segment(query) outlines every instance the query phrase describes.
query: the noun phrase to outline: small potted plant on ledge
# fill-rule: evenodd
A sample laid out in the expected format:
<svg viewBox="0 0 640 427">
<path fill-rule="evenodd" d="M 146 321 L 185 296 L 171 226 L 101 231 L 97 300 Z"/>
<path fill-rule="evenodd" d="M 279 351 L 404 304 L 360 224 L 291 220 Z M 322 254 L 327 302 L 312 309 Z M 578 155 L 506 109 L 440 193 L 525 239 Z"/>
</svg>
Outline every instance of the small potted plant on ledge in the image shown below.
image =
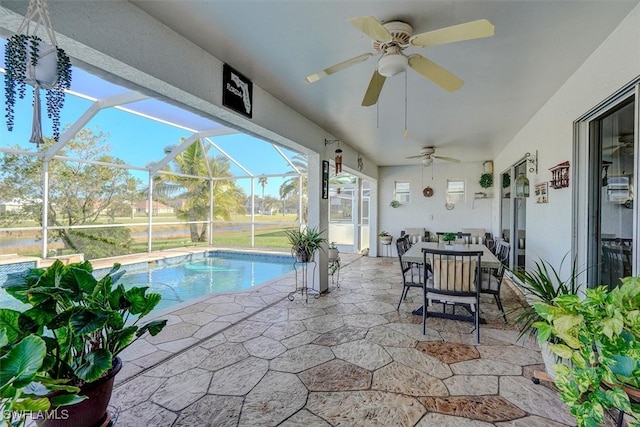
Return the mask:
<svg viewBox="0 0 640 427">
<path fill-rule="evenodd" d="M 326 243 L 326 239 L 322 235 L 325 231 L 320 231 L 315 227 L 306 227 L 296 230 L 286 230 L 285 232 L 291 244 L 291 252 L 298 262 L 309 262 L 313 260 L 315 252 L 319 249 L 323 249 L 323 244 Z"/>
<path fill-rule="evenodd" d="M 40 421 L 38 425 L 51 426 L 97 426 L 109 421 L 110 416 L 107 411 L 115 376 L 123 366 L 118 354 L 147 332 L 155 336 L 165 327 L 167 320 L 154 320 L 142 325 L 139 321 L 151 312 L 161 300 L 160 294 L 147 292 L 148 287 L 134 287 L 127 289 L 117 282 L 124 273 L 117 263 L 100 281 L 94 277 L 92 266 L 88 261 L 64 265 L 57 259 L 48 269 L 31 269 L 26 272 L 11 275 L 3 286 L 8 294 L 31 307 L 22 312 L 4 308 L 0 309 L 0 325 L 11 328 L 12 333 L 9 344 L 15 343 L 32 334 L 40 337 L 46 344 L 46 354 L 42 368 L 43 376 L 80 388 L 79 394 L 88 398 L 84 401 L 65 407 L 66 417 L 56 417 L 56 408 L 44 413 L 44 422 Z"/>
<path fill-rule="evenodd" d="M 574 295 L 565 295 L 555 298 L 552 304 L 541 303 L 535 304 L 535 310 L 544 320 L 533 324 L 541 340 L 556 339 L 549 349 L 561 358 L 571 360 L 571 365 L 559 364 L 555 366 L 556 374 L 555 382 L 560 397 L 576 418 L 579 427 L 604 425 L 604 410 L 611 408 L 627 413 L 640 421 L 640 342 L 640 277 L 629 277 L 622 279 L 622 285 L 611 289 L 605 286 L 585 290 L 584 298 Z M 638 421 L 629 425 L 639 426 Z"/>
<path fill-rule="evenodd" d="M 384 245 L 388 245 L 391 244 L 392 240 L 392 235 L 388 232 L 383 230 L 378 234 L 380 242 Z"/>
<path fill-rule="evenodd" d="M 445 232 L 442 237 L 442 239 L 446 244 L 451 245 L 452 243 L 456 238 L 456 234 L 452 232 Z"/>
</svg>

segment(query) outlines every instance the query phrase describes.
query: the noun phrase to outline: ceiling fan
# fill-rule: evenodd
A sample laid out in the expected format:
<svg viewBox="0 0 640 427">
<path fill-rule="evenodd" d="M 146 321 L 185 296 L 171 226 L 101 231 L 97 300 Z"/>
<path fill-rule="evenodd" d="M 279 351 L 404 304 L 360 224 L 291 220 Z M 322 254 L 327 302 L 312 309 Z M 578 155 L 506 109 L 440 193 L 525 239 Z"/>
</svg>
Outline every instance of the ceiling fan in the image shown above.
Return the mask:
<svg viewBox="0 0 640 427">
<path fill-rule="evenodd" d="M 461 161 L 455 158 L 435 155 L 435 147 L 423 147 L 421 150 L 419 155 L 411 156 L 407 157 L 407 159 L 421 158 L 423 165 L 427 166 L 431 165 L 434 159 L 444 160 L 450 162 L 458 163 Z"/>
<path fill-rule="evenodd" d="M 418 54 L 405 55 L 403 51 L 411 45 L 421 47 L 430 46 L 493 36 L 494 32 L 494 25 L 486 19 L 482 19 L 427 32 L 413 35 L 413 28 L 407 23 L 400 21 L 392 21 L 382 24 L 376 18 L 369 16 L 351 18 L 348 22 L 372 39 L 374 51 L 378 54 L 382 54 L 375 69 L 362 102 L 363 107 L 376 104 L 386 78 L 406 70 L 407 66 L 429 79 L 447 91 L 451 92 L 460 88 L 464 82 L 459 78 L 430 60 Z M 364 53 L 355 57 L 339 63 L 306 77 L 306 82 L 312 83 L 351 66 L 364 61 L 375 53 Z"/>
<path fill-rule="evenodd" d="M 614 155 L 617 153 L 625 155 L 633 155 L 634 149 L 634 136 L 631 132 L 630 134 L 623 134 L 618 137 L 618 144 L 611 145 L 609 146 L 603 147 L 603 150 L 614 150 L 610 155 Z"/>
</svg>

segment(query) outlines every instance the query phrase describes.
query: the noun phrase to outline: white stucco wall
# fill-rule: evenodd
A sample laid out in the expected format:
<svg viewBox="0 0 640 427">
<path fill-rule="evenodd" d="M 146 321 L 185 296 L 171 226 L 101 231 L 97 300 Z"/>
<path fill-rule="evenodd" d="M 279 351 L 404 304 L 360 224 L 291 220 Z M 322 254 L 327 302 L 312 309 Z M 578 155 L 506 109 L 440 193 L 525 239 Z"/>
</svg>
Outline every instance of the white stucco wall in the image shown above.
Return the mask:
<svg viewBox="0 0 640 427">
<path fill-rule="evenodd" d="M 490 233 L 492 221 L 492 198 L 474 200 L 475 193 L 484 192 L 491 195 L 495 188 L 482 189 L 479 184 L 479 179 L 484 170 L 482 162 L 466 163 L 450 163 L 436 161 L 433 167 L 409 166 L 379 167 L 379 230 L 389 231 L 394 237 L 400 236 L 401 231 L 409 227 L 424 227 L 431 233 L 451 231 L 459 231 L 463 228 L 482 228 Z M 465 180 L 466 200 L 456 204 L 454 209 L 448 211 L 445 207 L 447 180 Z M 410 182 L 410 202 L 393 209 L 389 204 L 394 196 L 394 186 L 397 181 Z M 422 191 L 427 185 L 434 190 L 434 195 L 428 198 L 424 197 Z"/>
<path fill-rule="evenodd" d="M 637 6 L 555 94 L 518 133 L 508 145 L 494 160 L 495 172 L 502 172 L 526 153 L 539 150 L 538 175 L 528 174 L 532 187 L 537 183 L 551 180 L 550 167 L 572 158 L 573 148 L 573 122 L 596 105 L 640 75 L 640 6 Z M 527 265 L 541 258 L 550 261 L 558 266 L 561 259 L 572 250 L 572 193 L 575 184 L 572 176 L 570 187 L 562 189 L 549 189 L 549 204 L 536 204 L 533 197 L 527 198 Z M 499 217 L 495 214 L 493 224 L 494 233 L 499 229 Z M 492 204 L 498 213 L 499 200 L 496 196 Z M 575 171 L 575 165 L 571 164 L 570 172 Z M 565 270 L 569 265 L 562 265 Z"/>
</svg>

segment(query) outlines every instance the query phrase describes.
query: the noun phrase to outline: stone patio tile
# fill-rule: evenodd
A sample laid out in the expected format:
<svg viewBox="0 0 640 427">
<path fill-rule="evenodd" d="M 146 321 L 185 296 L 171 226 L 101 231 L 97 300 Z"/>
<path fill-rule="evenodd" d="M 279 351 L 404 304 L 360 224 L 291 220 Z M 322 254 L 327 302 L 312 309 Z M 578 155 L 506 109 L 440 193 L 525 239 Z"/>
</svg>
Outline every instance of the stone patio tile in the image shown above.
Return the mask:
<svg viewBox="0 0 640 427">
<path fill-rule="evenodd" d="M 157 345 L 160 350 L 165 351 L 171 353 L 177 353 L 199 342 L 199 340 L 195 338 L 191 337 L 186 338 L 178 339 L 177 340 L 165 342 Z"/>
<path fill-rule="evenodd" d="M 263 299 L 257 295 L 241 294 L 234 296 L 234 302 L 245 307 L 264 307 L 267 305 Z"/>
<path fill-rule="evenodd" d="M 294 373 L 298 373 L 331 360 L 334 358 L 334 354 L 329 348 L 312 344 L 309 344 L 289 350 L 275 358 L 268 363 L 271 370 Z"/>
<path fill-rule="evenodd" d="M 370 371 L 339 359 L 335 359 L 300 373 L 299 377 L 310 391 L 336 391 L 359 390 L 369 389 L 371 387 L 372 375 Z"/>
<path fill-rule="evenodd" d="M 386 319 L 382 315 L 378 314 L 356 314 L 352 315 L 344 315 L 343 320 L 345 325 L 364 328 L 368 328 L 388 323 Z"/>
<path fill-rule="evenodd" d="M 556 393 L 543 386 L 534 384 L 531 380 L 523 377 L 505 376 L 500 379 L 500 395 L 506 399 L 529 413 L 554 420 L 558 422 L 570 425 L 574 425 L 575 421 L 574 417 L 570 415 L 564 404 L 559 398 Z"/>
<path fill-rule="evenodd" d="M 198 367 L 212 371 L 218 370 L 233 364 L 250 356 L 241 343 L 230 343 L 226 342 L 210 349 L 210 356 L 201 362 Z"/>
<path fill-rule="evenodd" d="M 210 304 L 204 311 L 215 315 L 222 316 L 243 312 L 244 308 L 243 306 L 234 302 L 227 302 L 221 303 Z"/>
<path fill-rule="evenodd" d="M 248 341 L 243 344 L 245 348 L 250 355 L 269 360 L 285 352 L 287 349 L 279 340 L 275 340 L 271 338 L 260 336 Z"/>
<path fill-rule="evenodd" d="M 194 347 L 161 364 L 146 372 L 146 375 L 158 377 L 170 378 L 176 375 L 199 366 L 201 362 L 211 355 L 211 352 L 201 347 Z"/>
<path fill-rule="evenodd" d="M 377 301 L 370 302 L 362 302 L 354 304 L 361 310 L 365 313 L 370 314 L 380 314 L 380 315 L 391 312 L 396 311 L 396 305 L 385 302 Z"/>
<path fill-rule="evenodd" d="M 297 376 L 289 373 L 269 372 L 246 396 L 240 419 L 239 426 L 274 426 L 285 420 L 303 408 L 307 399 L 307 390 Z"/>
<path fill-rule="evenodd" d="M 331 425 L 317 416 L 304 409 L 299 411 L 288 419 L 279 425 L 279 427 L 307 427 L 311 426 L 318 427 L 331 427 Z"/>
<path fill-rule="evenodd" d="M 421 418 L 426 411 L 424 406 L 414 398 L 380 391 L 356 391 L 354 392 L 313 392 L 309 394 L 307 409 L 333 425 L 356 427 L 363 427 L 412 426 Z"/>
<path fill-rule="evenodd" d="M 499 396 L 452 396 L 448 397 L 423 397 L 418 399 L 426 406 L 428 411 L 478 420 L 488 422 L 506 421 L 516 419 L 523 417 L 527 414 L 522 410 L 505 399 Z"/>
<path fill-rule="evenodd" d="M 145 402 L 122 412 L 118 413 L 117 425 L 125 427 L 154 426 L 170 426 L 177 418 L 176 414 L 151 402 Z"/>
<path fill-rule="evenodd" d="M 185 322 L 201 326 L 205 325 L 215 320 L 219 316 L 217 315 L 203 311 L 199 311 L 195 312 L 191 312 L 185 313 L 180 315 L 181 319 Z"/>
<path fill-rule="evenodd" d="M 249 392 L 264 376 L 268 370 L 269 366 L 269 362 L 263 359 L 250 357 L 215 372 L 215 374 L 209 386 L 209 393 L 218 395 L 243 396 Z"/>
<path fill-rule="evenodd" d="M 348 304 L 340 302 L 341 303 L 322 309 L 329 315 L 340 315 L 359 314 L 363 314 L 362 310 L 356 307 L 355 304 Z"/>
<path fill-rule="evenodd" d="M 193 337 L 199 339 L 203 339 L 207 338 L 224 329 L 232 325 L 232 322 L 221 321 L 222 317 L 217 319 L 219 321 L 214 321 L 204 325 L 199 328 L 193 335 Z"/>
<path fill-rule="evenodd" d="M 208 305 L 208 304 L 204 302 L 200 302 L 198 303 L 192 304 L 180 309 L 173 311 L 172 314 L 182 317 L 183 314 L 194 313 L 202 312 Z"/>
<path fill-rule="evenodd" d="M 320 333 L 328 332 L 339 328 L 345 325 L 341 316 L 329 315 L 325 315 L 323 316 L 319 316 L 311 319 L 307 319 L 303 321 L 308 330 Z"/>
<path fill-rule="evenodd" d="M 174 425 L 176 427 L 210 426 L 223 427 L 233 427 L 237 426 L 243 401 L 243 397 L 223 396 L 216 396 L 206 395 L 192 405 L 182 410 L 179 417 Z"/>
<path fill-rule="evenodd" d="M 174 353 L 163 351 L 158 350 L 154 353 L 140 358 L 133 362 L 145 369 L 152 367 L 173 355 Z"/>
<path fill-rule="evenodd" d="M 375 371 L 373 376 L 372 389 L 412 396 L 448 396 L 448 391 L 443 382 L 439 379 L 406 365 L 397 362 L 393 362 Z"/>
<path fill-rule="evenodd" d="M 227 342 L 227 341 L 223 334 L 218 334 L 211 337 L 209 338 L 200 342 L 199 346 L 208 349 L 215 347 L 223 343 Z"/>
<path fill-rule="evenodd" d="M 543 361 L 540 353 L 541 352 L 514 345 L 481 346 L 476 347 L 482 356 L 482 357 L 487 359 L 498 360 L 523 366 L 543 363 Z"/>
<path fill-rule="evenodd" d="M 257 313 L 252 316 L 251 320 L 255 322 L 267 323 L 276 323 L 286 321 L 288 320 L 288 311 L 286 308 L 273 306 L 274 307 L 269 307 Z"/>
<path fill-rule="evenodd" d="M 140 358 L 154 353 L 158 351 L 158 348 L 144 339 L 138 339 L 123 351 L 119 355 L 120 359 L 124 362 L 132 361 Z"/>
<path fill-rule="evenodd" d="M 348 342 L 364 339 L 367 334 L 367 329 L 350 326 L 344 326 L 339 328 L 322 334 L 314 340 L 314 344 L 329 346 L 333 346 Z"/>
<path fill-rule="evenodd" d="M 450 395 L 454 396 L 469 395 L 494 395 L 498 393 L 498 376 L 482 375 L 455 375 L 443 380 L 449 391 Z"/>
<path fill-rule="evenodd" d="M 238 324 L 231 327 L 223 332 L 223 333 L 228 342 L 244 342 L 261 335 L 267 329 L 272 325 L 269 323 L 255 321 L 253 320 L 243 321 Z"/>
<path fill-rule="evenodd" d="M 273 339 L 282 340 L 298 334 L 306 330 L 305 324 L 301 321 L 295 320 L 289 320 L 291 321 L 277 323 L 272 325 L 266 330 L 264 331 L 263 335 Z"/>
<path fill-rule="evenodd" d="M 199 326 L 182 322 L 175 324 L 165 326 L 161 332 L 155 336 L 146 336 L 145 339 L 150 343 L 156 345 L 175 341 L 189 337 L 199 329 Z"/>
<path fill-rule="evenodd" d="M 310 331 L 306 331 L 299 334 L 286 339 L 281 341 L 282 344 L 289 349 L 294 348 L 311 343 L 321 335 L 316 332 Z"/>
<path fill-rule="evenodd" d="M 388 347 L 386 349 L 389 354 L 395 361 L 439 379 L 443 379 L 454 375 L 447 364 L 443 363 L 438 359 L 420 351 L 420 350 L 413 348 L 404 348 Z"/>
<path fill-rule="evenodd" d="M 519 419 L 503 422 L 499 422 L 495 423 L 496 426 L 503 427 L 538 427 L 542 426 L 547 427 L 566 427 L 566 424 L 559 423 L 550 419 L 540 417 L 535 415 L 531 415 Z"/>
<path fill-rule="evenodd" d="M 452 342 L 443 342 L 437 341 L 435 342 L 419 342 L 416 347 L 419 351 L 424 352 L 429 355 L 437 358 L 444 363 L 450 364 L 480 358 L 480 354 L 475 347 L 463 344 Z"/>
<path fill-rule="evenodd" d="M 382 346 L 366 340 L 358 340 L 360 341 L 349 342 L 332 347 L 333 352 L 336 357 L 366 369 L 373 370 L 383 366 L 391 362 L 392 358 Z"/>
<path fill-rule="evenodd" d="M 115 387 L 111 398 L 110 405 L 122 411 L 126 410 L 147 401 L 156 390 L 162 386 L 167 379 L 165 378 L 148 376 L 144 374 L 132 379 L 121 386 Z"/>
<path fill-rule="evenodd" d="M 399 323 L 390 323 L 386 326 L 396 331 L 419 341 L 441 341 L 442 339 L 440 333 L 434 330 L 427 328 L 426 334 L 422 334 L 422 326 L 421 322 L 413 324 Z"/>
<path fill-rule="evenodd" d="M 368 329 L 366 339 L 372 342 L 374 342 L 382 346 L 403 347 L 415 347 L 418 341 L 406 335 L 397 332 L 385 325 L 380 325 Z"/>
<path fill-rule="evenodd" d="M 455 375 L 522 375 L 522 367 L 512 364 L 504 362 L 486 359 L 478 359 L 451 364 L 450 366 Z"/>
<path fill-rule="evenodd" d="M 415 427 L 489 427 L 493 426 L 493 424 L 481 421 L 436 413 L 427 413 Z M 547 427 L 542 424 L 537 427 Z"/>
<path fill-rule="evenodd" d="M 216 304 L 221 305 L 230 303 L 234 303 L 235 299 L 235 296 L 231 294 L 232 295 L 217 295 L 213 297 L 202 302 L 203 303 L 209 305 Z"/>
<path fill-rule="evenodd" d="M 327 314 L 326 309 L 318 308 L 288 308 L 289 315 L 288 313 L 289 320 L 303 320 Z"/>
<path fill-rule="evenodd" d="M 213 374 L 207 370 L 196 368 L 181 373 L 172 377 L 163 384 L 151 397 L 151 401 L 161 406 L 173 411 L 179 411 L 194 403 L 206 394 Z"/>
</svg>

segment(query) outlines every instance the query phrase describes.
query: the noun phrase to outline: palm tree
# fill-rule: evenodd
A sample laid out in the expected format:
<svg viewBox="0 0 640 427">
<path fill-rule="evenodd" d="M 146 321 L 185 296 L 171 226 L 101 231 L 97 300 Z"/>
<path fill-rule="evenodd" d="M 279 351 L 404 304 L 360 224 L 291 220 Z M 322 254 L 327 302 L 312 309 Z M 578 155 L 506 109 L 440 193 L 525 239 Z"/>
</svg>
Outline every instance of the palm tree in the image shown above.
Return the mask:
<svg viewBox="0 0 640 427">
<path fill-rule="evenodd" d="M 292 176 L 286 179 L 281 185 L 279 191 L 280 198 L 282 201 L 284 208 L 286 200 L 298 200 L 298 199 L 302 193 L 302 212 L 298 212 L 298 219 L 302 218 L 303 222 L 307 222 L 307 209 L 308 167 L 307 158 L 299 154 L 295 154 L 291 159 L 291 163 L 295 166 L 302 175 L 302 179 L 300 180 L 298 175 Z M 302 185 L 302 191 L 300 191 L 300 181 Z"/>
<path fill-rule="evenodd" d="M 262 188 L 261 211 L 262 215 L 264 215 L 264 209 L 265 187 L 268 181 L 268 178 L 263 173 L 258 179 L 258 181 Z"/>
<path fill-rule="evenodd" d="M 191 221 L 203 221 L 208 219 L 209 213 L 209 181 L 209 169 L 213 178 L 232 177 L 230 161 L 222 155 L 209 158 L 201 148 L 200 140 L 196 141 L 175 157 L 168 170 L 179 174 L 204 177 L 200 179 L 166 174 L 157 175 L 155 179 L 155 192 L 161 196 L 170 196 L 184 198 L 185 202 L 181 208 L 177 210 L 178 218 L 189 221 L 191 242 L 203 242 L 207 240 L 206 232 L 207 228 L 206 224 L 196 224 Z M 231 213 L 244 211 L 245 192 L 231 179 L 215 179 L 213 183 L 213 215 L 215 219 L 231 220 Z"/>
</svg>

